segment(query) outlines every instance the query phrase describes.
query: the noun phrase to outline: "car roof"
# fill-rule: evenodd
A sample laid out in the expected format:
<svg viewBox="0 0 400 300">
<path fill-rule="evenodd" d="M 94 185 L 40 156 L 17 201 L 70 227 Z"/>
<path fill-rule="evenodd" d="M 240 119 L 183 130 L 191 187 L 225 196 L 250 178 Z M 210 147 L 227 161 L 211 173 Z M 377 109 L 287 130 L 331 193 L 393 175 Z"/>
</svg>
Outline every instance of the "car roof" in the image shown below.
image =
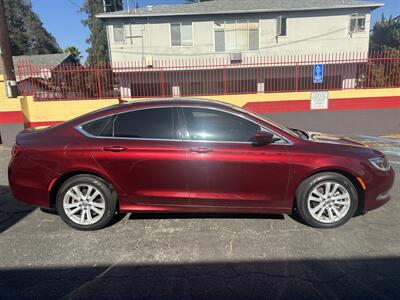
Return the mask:
<svg viewBox="0 0 400 300">
<path fill-rule="evenodd" d="M 126 106 L 134 106 L 138 105 L 142 106 L 154 106 L 167 104 L 168 105 L 202 105 L 221 106 L 227 108 L 235 108 L 236 106 L 225 102 L 214 100 L 203 98 L 159 98 L 155 99 L 142 100 L 138 100 L 126 102 L 121 105 Z"/>
<path fill-rule="evenodd" d="M 198 105 L 219 108 L 231 109 L 244 111 L 239 107 L 220 101 L 198 98 L 194 99 L 188 98 L 160 98 L 154 99 L 141 100 L 127 101 L 122 103 L 109 106 L 88 113 L 77 117 L 68 121 L 62 124 L 70 124 L 74 125 L 84 122 L 88 121 L 95 118 L 102 117 L 107 115 L 112 114 L 123 112 L 127 110 L 136 108 L 155 107 L 164 105 L 168 106 L 181 105 L 187 106 L 194 105 Z"/>
</svg>

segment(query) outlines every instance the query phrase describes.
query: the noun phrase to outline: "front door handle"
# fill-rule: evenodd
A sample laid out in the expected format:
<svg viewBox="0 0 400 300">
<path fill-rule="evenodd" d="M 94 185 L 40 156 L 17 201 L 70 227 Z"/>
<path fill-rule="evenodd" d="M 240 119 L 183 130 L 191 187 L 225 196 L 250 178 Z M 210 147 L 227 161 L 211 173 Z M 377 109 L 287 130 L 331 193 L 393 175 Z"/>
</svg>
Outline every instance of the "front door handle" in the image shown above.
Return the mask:
<svg viewBox="0 0 400 300">
<path fill-rule="evenodd" d="M 104 151 L 115 152 L 119 152 L 126 151 L 127 149 L 127 148 L 120 146 L 108 146 L 103 148 Z"/>
<path fill-rule="evenodd" d="M 202 147 L 199 147 L 195 148 L 191 148 L 190 150 L 191 152 L 200 153 L 205 154 L 203 153 L 208 153 L 213 152 L 213 150 L 209 148 Z"/>
</svg>

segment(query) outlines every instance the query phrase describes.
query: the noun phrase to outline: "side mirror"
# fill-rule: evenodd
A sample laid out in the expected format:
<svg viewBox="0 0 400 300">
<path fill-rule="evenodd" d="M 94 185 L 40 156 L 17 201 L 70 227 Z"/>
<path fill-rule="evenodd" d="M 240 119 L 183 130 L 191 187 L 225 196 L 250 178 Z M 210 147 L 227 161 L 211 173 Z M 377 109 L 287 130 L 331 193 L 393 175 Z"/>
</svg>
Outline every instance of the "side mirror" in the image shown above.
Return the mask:
<svg viewBox="0 0 400 300">
<path fill-rule="evenodd" d="M 271 144 L 275 142 L 281 140 L 278 138 L 274 138 L 274 136 L 271 132 L 265 131 L 258 131 L 255 136 L 252 140 L 253 140 L 253 144 L 259 146 L 264 145 Z"/>
</svg>

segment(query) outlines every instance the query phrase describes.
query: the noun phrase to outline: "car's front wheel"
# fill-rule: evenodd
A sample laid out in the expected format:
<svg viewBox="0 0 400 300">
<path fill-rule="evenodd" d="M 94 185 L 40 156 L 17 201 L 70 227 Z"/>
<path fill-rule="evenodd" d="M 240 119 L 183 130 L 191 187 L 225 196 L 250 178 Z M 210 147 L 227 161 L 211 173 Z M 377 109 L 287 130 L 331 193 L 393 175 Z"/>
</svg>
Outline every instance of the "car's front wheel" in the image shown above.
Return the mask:
<svg viewBox="0 0 400 300">
<path fill-rule="evenodd" d="M 57 194 L 56 204 L 58 213 L 66 224 L 78 230 L 97 230 L 106 226 L 112 219 L 116 213 L 117 201 L 115 194 L 106 182 L 100 178 L 92 175 L 77 175 L 67 180 L 60 188 Z"/>
<path fill-rule="evenodd" d="M 327 172 L 314 175 L 304 181 L 300 186 L 296 194 L 297 208 L 301 217 L 308 225 L 319 228 L 334 228 L 342 225 L 348 221 L 354 214 L 358 205 L 358 197 L 357 190 L 349 179 L 339 173 Z"/>
</svg>

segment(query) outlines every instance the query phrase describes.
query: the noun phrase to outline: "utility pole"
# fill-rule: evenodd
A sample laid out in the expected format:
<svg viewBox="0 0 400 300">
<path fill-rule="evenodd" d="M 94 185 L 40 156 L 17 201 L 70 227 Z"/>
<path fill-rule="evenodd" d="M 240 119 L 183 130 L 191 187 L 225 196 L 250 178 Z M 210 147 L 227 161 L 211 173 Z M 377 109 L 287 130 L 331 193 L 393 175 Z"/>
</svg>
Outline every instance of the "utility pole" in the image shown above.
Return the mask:
<svg viewBox="0 0 400 300">
<path fill-rule="evenodd" d="M 6 83 L 7 93 L 8 97 L 17 97 L 17 92 L 16 79 L 14 71 L 14 67 L 12 59 L 11 46 L 10 44 L 5 15 L 3 0 L 0 0 L 0 55 L 4 70 L 4 74 L 6 78 Z"/>
</svg>

